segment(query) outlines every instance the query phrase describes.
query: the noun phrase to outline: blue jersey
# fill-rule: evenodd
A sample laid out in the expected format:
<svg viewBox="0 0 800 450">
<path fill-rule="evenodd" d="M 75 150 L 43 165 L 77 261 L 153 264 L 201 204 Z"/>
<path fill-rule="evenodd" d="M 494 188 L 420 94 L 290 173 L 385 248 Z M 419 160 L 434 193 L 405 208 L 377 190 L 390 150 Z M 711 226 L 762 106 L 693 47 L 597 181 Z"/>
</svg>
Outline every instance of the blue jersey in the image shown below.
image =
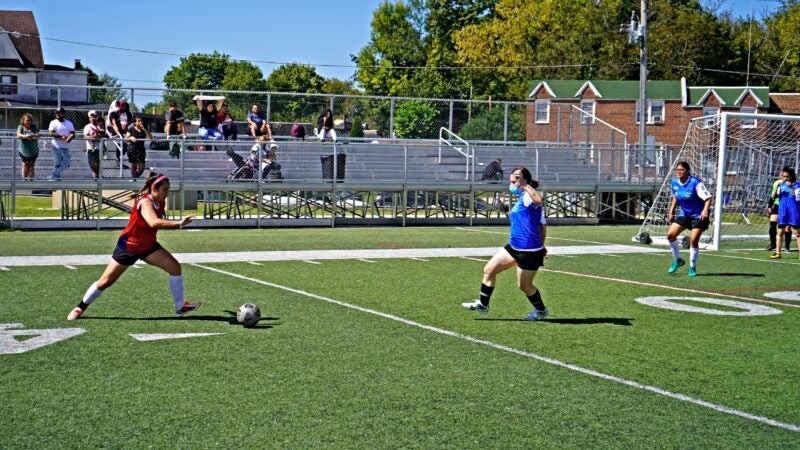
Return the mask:
<svg viewBox="0 0 800 450">
<path fill-rule="evenodd" d="M 782 183 L 778 186 L 777 191 L 779 201 L 778 216 L 778 224 L 785 225 L 789 225 L 800 228 L 800 182 L 796 182 L 791 185 L 788 181 Z"/>
<path fill-rule="evenodd" d="M 676 177 L 672 179 L 671 186 L 672 194 L 681 210 L 675 216 L 683 216 L 689 218 L 700 218 L 705 205 L 705 201 L 712 196 L 701 180 L 694 176 L 690 176 L 685 184 L 681 184 L 680 179 Z"/>
<path fill-rule="evenodd" d="M 518 200 L 510 212 L 510 239 L 509 244 L 513 249 L 521 251 L 537 251 L 544 247 L 541 237 L 541 225 L 546 223 L 543 213 L 543 206 L 535 204 L 531 198 L 526 192 L 518 196 Z"/>
</svg>

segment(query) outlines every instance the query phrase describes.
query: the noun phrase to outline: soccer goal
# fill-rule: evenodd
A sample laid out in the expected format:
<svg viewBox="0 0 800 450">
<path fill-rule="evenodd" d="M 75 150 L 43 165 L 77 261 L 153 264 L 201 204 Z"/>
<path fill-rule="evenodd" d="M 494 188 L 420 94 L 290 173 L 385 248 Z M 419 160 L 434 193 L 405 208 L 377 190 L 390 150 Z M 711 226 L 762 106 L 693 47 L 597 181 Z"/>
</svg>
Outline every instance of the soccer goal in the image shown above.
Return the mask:
<svg viewBox="0 0 800 450">
<path fill-rule="evenodd" d="M 723 113 L 718 115 L 701 117 L 690 122 L 683 146 L 670 166 L 670 170 L 652 204 L 638 233 L 632 240 L 645 243 L 667 244 L 666 235 L 669 225 L 667 216 L 672 197 L 670 186 L 672 169 L 678 161 L 686 161 L 690 164 L 693 174 L 703 181 L 713 195 L 710 228 L 704 233 L 701 244 L 706 249 L 719 250 L 721 242 L 754 240 L 767 241 L 768 219 L 765 215 L 772 184 L 777 178 L 782 167 L 788 166 L 797 170 L 800 157 L 800 116 L 733 113 Z M 688 246 L 688 238 L 684 232 L 683 241 L 684 248 Z"/>
</svg>

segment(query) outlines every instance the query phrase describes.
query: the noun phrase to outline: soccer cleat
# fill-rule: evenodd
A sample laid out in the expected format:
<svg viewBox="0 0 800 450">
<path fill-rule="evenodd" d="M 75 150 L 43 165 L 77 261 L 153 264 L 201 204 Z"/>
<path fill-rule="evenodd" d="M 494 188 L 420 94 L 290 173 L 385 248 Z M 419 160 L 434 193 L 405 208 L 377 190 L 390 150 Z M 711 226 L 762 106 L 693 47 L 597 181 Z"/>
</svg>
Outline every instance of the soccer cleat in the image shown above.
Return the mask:
<svg viewBox="0 0 800 450">
<path fill-rule="evenodd" d="M 697 275 L 697 273 L 695 267 L 690 267 L 688 271 L 688 276 L 691 277 L 696 277 Z"/>
<path fill-rule="evenodd" d="M 770 259 L 781 259 L 781 253 L 779 252 L 777 252 L 770 256 Z"/>
<path fill-rule="evenodd" d="M 185 300 L 183 306 L 179 309 L 176 310 L 176 317 L 181 318 L 185 316 L 188 312 L 196 310 L 200 308 L 201 304 L 200 302 L 193 304 Z"/>
<path fill-rule="evenodd" d="M 82 315 L 83 311 L 80 307 L 76 307 L 68 314 L 67 319 L 69 321 L 73 321 L 77 319 Z"/>
<path fill-rule="evenodd" d="M 769 251 L 774 251 L 776 250 L 776 246 L 774 245 L 771 245 L 767 246 L 766 250 Z"/>
<path fill-rule="evenodd" d="M 546 307 L 544 310 L 540 310 L 534 309 L 533 310 L 529 315 L 524 318 L 525 321 L 538 321 L 542 320 L 548 316 L 549 315 L 549 311 Z"/>
<path fill-rule="evenodd" d="M 489 306 L 485 306 L 478 300 L 474 300 L 476 301 L 462 303 L 462 307 L 468 310 L 476 311 L 480 313 L 485 314 L 489 312 Z"/>
<path fill-rule="evenodd" d="M 685 261 L 681 258 L 676 259 L 678 260 L 674 260 L 670 268 L 668 269 L 668 273 L 671 274 L 675 272 L 681 267 L 685 265 Z"/>
</svg>

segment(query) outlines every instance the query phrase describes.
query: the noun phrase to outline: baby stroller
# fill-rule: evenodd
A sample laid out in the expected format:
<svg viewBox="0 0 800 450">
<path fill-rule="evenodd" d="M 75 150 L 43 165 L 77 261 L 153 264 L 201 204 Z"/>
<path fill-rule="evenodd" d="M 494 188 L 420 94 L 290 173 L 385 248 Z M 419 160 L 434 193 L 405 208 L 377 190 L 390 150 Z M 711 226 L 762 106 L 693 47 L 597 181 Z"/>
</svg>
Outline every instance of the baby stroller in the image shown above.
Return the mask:
<svg viewBox="0 0 800 450">
<path fill-rule="evenodd" d="M 259 164 L 259 150 L 261 150 L 261 165 L 262 169 L 261 180 L 279 180 L 284 178 L 281 172 L 281 166 L 276 160 L 276 154 L 277 144 L 271 144 L 268 151 L 263 144 L 256 143 L 252 148 L 250 156 L 246 159 L 235 153 L 231 148 L 225 153 L 229 156 L 236 166 L 229 176 L 229 180 L 253 179 L 257 178 L 257 172 Z"/>
</svg>

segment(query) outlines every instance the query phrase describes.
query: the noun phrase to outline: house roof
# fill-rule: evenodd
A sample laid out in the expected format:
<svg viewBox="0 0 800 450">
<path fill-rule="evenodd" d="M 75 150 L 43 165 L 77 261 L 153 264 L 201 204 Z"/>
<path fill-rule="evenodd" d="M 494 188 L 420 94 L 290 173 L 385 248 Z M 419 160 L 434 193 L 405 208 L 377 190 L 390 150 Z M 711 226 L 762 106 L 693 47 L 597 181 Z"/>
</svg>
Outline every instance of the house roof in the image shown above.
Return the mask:
<svg viewBox="0 0 800 450">
<path fill-rule="evenodd" d="M 554 98 L 567 99 L 574 99 L 587 89 L 593 90 L 597 97 L 607 100 L 637 100 L 639 96 L 639 81 L 635 80 L 537 80 L 532 82 L 528 91 L 532 98 L 540 89 L 544 88 L 548 90 Z M 649 80 L 647 84 L 647 95 L 649 99 L 662 100 L 681 100 L 681 82 L 677 80 Z"/>
<path fill-rule="evenodd" d="M 737 87 L 721 86 L 689 86 L 684 93 L 681 80 L 647 80 L 647 100 L 668 100 L 685 101 L 686 106 L 701 106 L 706 99 L 711 96 L 716 96 L 722 105 L 728 107 L 739 107 L 744 100 L 752 95 L 760 107 L 768 108 L 770 104 L 769 88 L 765 87 L 751 87 L 741 86 Z M 533 97 L 544 88 L 555 99 L 573 100 L 581 96 L 587 89 L 593 92 L 598 99 L 607 100 L 639 100 L 639 80 L 534 80 L 529 87 L 529 97 Z"/>
<path fill-rule="evenodd" d="M 10 64 L 0 64 L 6 67 L 13 67 L 42 69 L 44 66 L 44 60 L 39 35 L 39 31 L 32 11 L 0 11 L 0 27 L 10 33 L 17 32 L 21 34 L 18 38 L 11 34 L 5 34 L 11 41 L 14 45 L 22 61 L 21 64 L 18 60 L 14 66 L 14 60 L 4 59 L 1 63 L 7 62 Z"/>
<path fill-rule="evenodd" d="M 760 107 L 769 107 L 770 103 L 769 89 L 766 87 L 737 87 L 715 86 L 711 87 L 689 86 L 688 91 L 687 105 L 692 106 L 698 106 L 702 105 L 705 99 L 711 95 L 716 95 L 722 105 L 728 107 L 736 107 L 741 106 L 743 100 L 748 97 L 748 93 L 754 97 Z"/>
<path fill-rule="evenodd" d="M 776 107 L 781 113 L 785 114 L 800 115 L 800 93 L 775 93 L 770 95 L 770 99 L 774 107 Z"/>
</svg>

